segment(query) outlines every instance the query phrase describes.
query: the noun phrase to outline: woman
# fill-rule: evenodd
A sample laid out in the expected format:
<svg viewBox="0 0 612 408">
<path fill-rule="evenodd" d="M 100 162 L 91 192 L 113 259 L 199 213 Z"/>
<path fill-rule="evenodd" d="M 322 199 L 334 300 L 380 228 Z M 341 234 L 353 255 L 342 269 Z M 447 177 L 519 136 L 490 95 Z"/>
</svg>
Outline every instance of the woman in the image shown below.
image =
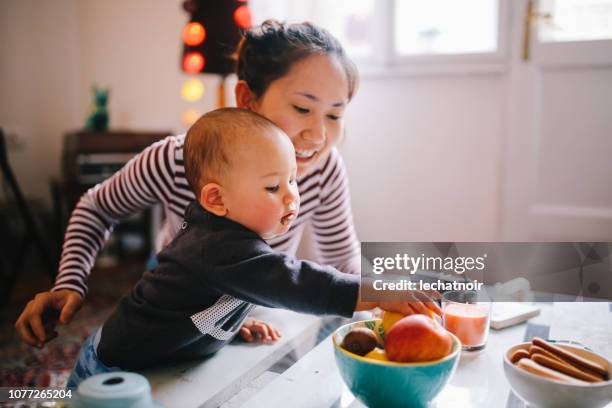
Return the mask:
<svg viewBox="0 0 612 408">
<path fill-rule="evenodd" d="M 276 250 L 295 254 L 306 223 L 312 226 L 320 263 L 329 264 L 346 273 L 360 273 L 359 245 L 353 226 L 347 177 L 344 165 L 335 147 L 343 133 L 343 113 L 357 88 L 358 76 L 356 68 L 346 55 L 339 42 L 326 31 L 310 23 L 287 25 L 268 20 L 260 26 L 245 33 L 236 53 L 238 81 L 235 92 L 237 106 L 257 112 L 272 120 L 288 134 L 295 147 L 298 166 L 298 184 L 302 203 L 299 215 L 288 233 L 268 242 Z M 85 193 L 72 213 L 65 237 L 58 275 L 53 290 L 37 294 L 28 304 L 15 324 L 18 333 L 27 344 L 40 347 L 57 335 L 53 330 L 44 331 L 42 313 L 59 312 L 59 323 L 68 324 L 79 308 L 87 291 L 86 281 L 98 252 L 108 238 L 113 225 L 134 213 L 158 203 L 163 205 L 166 217 L 160 236 L 158 249 L 166 245 L 180 228 L 185 208 L 194 198 L 185 178 L 183 163 L 184 135 L 169 137 L 151 146 L 135 157 L 113 176 Z M 244 339 L 252 342 L 255 333 L 262 339 L 278 340 L 279 333 L 263 322 L 248 320 L 240 331 Z"/>
</svg>

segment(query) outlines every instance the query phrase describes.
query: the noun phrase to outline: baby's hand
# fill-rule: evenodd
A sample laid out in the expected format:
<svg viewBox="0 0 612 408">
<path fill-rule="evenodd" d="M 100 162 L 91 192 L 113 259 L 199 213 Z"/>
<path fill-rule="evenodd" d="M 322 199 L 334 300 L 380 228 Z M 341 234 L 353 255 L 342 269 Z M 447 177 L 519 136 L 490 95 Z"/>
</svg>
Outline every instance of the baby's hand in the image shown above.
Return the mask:
<svg viewBox="0 0 612 408">
<path fill-rule="evenodd" d="M 435 300 L 440 298 L 440 293 L 433 291 L 410 291 L 407 301 L 394 301 L 380 302 L 379 307 L 384 310 L 392 312 L 397 312 L 405 315 L 418 314 L 424 314 L 433 318 L 436 315 L 441 316 L 442 312 Z"/>
<path fill-rule="evenodd" d="M 275 342 L 281 337 L 281 333 L 269 324 L 252 318 L 247 318 L 244 322 L 240 330 L 240 334 L 243 340 L 247 342 L 252 342 L 254 341 L 267 344 Z"/>
</svg>

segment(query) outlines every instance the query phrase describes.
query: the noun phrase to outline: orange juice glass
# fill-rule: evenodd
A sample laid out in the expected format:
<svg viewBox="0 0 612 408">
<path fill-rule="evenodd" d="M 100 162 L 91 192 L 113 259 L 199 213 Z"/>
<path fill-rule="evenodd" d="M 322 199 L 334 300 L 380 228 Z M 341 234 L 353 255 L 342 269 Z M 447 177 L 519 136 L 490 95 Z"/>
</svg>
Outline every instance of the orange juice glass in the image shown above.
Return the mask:
<svg viewBox="0 0 612 408">
<path fill-rule="evenodd" d="M 477 292 L 473 291 L 451 291 L 443 294 L 442 300 L 443 308 L 443 324 L 446 329 L 457 336 L 460 340 L 462 344 L 462 349 L 466 351 L 474 351 L 484 349 L 488 337 L 491 306 L 490 302 L 479 301 Z"/>
</svg>

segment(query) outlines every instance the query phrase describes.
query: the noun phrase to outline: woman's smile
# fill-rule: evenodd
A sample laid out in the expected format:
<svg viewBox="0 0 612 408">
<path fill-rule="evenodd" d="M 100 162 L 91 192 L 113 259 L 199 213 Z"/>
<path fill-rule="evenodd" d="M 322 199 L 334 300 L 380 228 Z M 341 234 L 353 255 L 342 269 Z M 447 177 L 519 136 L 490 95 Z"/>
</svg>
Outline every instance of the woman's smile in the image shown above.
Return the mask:
<svg viewBox="0 0 612 408">
<path fill-rule="evenodd" d="M 302 149 L 295 147 L 296 154 L 295 154 L 297 166 L 303 169 L 303 168 L 307 167 L 318 159 L 319 153 L 323 148 L 323 147 L 316 149 Z"/>
<path fill-rule="evenodd" d="M 313 157 L 318 151 L 317 149 L 311 149 L 309 150 L 296 150 L 296 157 L 298 158 L 305 159 L 309 159 Z"/>
</svg>

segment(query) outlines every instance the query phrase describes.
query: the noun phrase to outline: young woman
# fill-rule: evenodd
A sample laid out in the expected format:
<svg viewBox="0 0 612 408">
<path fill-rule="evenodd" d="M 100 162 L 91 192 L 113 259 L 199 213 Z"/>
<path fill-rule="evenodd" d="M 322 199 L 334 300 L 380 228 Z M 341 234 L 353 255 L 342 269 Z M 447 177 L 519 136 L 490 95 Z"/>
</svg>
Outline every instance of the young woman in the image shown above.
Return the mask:
<svg viewBox="0 0 612 408">
<path fill-rule="evenodd" d="M 272 120 L 290 136 L 295 148 L 298 167 L 298 184 L 302 203 L 300 212 L 289 232 L 268 242 L 276 250 L 295 254 L 306 223 L 312 226 L 320 263 L 331 265 L 346 273 L 360 273 L 359 245 L 354 230 L 345 167 L 335 147 L 342 135 L 344 111 L 357 88 L 358 76 L 356 68 L 346 55 L 340 43 L 326 31 L 310 23 L 285 25 L 271 20 L 245 33 L 236 53 L 238 82 L 235 89 L 237 106 L 257 112 Z M 158 241 L 158 250 L 166 245 L 180 228 L 185 208 L 194 197 L 185 178 L 183 159 L 184 135 L 169 137 L 151 146 L 135 157 L 113 176 L 85 193 L 72 213 L 65 237 L 58 275 L 52 291 L 40 293 L 27 305 L 15 325 L 19 335 L 28 344 L 39 347 L 56 336 L 56 332 L 43 328 L 43 313 L 53 311 L 59 312 L 59 323 L 66 324 L 70 322 L 82 303 L 87 291 L 87 279 L 96 257 L 116 223 L 134 213 L 159 203 L 163 205 L 166 217 Z M 240 331 L 244 339 L 250 342 L 256 333 L 258 338 L 276 340 L 280 334 L 265 323 L 248 320 Z"/>
</svg>

